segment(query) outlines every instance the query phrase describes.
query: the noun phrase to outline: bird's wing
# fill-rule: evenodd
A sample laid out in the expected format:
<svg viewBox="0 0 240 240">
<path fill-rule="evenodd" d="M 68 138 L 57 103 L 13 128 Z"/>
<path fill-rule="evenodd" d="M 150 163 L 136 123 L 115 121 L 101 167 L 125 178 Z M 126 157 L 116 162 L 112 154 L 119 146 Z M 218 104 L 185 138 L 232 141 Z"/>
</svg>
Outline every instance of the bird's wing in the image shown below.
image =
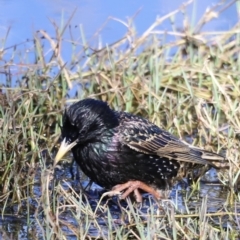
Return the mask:
<svg viewBox="0 0 240 240">
<path fill-rule="evenodd" d="M 222 156 L 191 146 L 181 141 L 169 133 L 161 129 L 147 120 L 127 113 L 122 113 L 120 119 L 120 134 L 124 143 L 132 149 L 141 152 L 148 154 L 154 154 L 159 156 L 168 158 L 172 160 L 188 162 L 205 165 L 204 164 L 216 165 L 210 160 L 218 161 L 225 160 Z"/>
</svg>

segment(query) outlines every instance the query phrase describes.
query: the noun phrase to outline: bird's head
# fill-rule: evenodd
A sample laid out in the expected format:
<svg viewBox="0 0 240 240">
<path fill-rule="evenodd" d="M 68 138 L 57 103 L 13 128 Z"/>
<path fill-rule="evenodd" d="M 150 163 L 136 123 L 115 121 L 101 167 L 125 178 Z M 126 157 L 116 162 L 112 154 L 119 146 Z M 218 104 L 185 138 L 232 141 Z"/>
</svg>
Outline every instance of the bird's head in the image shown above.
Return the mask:
<svg viewBox="0 0 240 240">
<path fill-rule="evenodd" d="M 113 128 L 118 125 L 118 120 L 114 111 L 110 109 L 107 103 L 98 100 L 92 99 L 84 99 L 72 105 L 66 109 L 63 116 L 62 137 L 63 141 L 62 142 L 59 150 L 55 158 L 55 164 L 69 151 L 74 147 L 88 142 L 101 140 L 102 133 L 107 130 Z"/>
</svg>

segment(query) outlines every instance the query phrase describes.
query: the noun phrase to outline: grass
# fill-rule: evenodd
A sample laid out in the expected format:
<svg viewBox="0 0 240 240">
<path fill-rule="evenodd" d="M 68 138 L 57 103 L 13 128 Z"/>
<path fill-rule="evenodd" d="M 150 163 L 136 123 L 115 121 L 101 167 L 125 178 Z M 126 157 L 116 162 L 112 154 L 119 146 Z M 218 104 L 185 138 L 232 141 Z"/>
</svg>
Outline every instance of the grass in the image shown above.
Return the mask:
<svg viewBox="0 0 240 240">
<path fill-rule="evenodd" d="M 194 26 L 189 23 L 185 10 L 187 3 L 177 10 L 163 17 L 159 17 L 141 36 L 136 35 L 131 23 L 124 23 L 128 28 L 126 35 L 118 41 L 101 49 L 92 47 L 85 39 L 83 29 L 79 29 L 81 35 L 80 40 L 66 39 L 66 31 L 71 36 L 70 20 L 60 29 L 53 23 L 57 35 L 51 38 L 46 32 L 40 31 L 34 35 L 33 39 L 12 47 L 4 47 L 5 38 L 1 50 L 1 76 L 4 80 L 0 93 L 1 104 L 0 109 L 0 211 L 3 219 L 10 214 L 26 218 L 28 229 L 27 234 L 34 239 L 145 239 L 238 239 L 240 227 L 239 214 L 239 194 L 237 189 L 239 180 L 239 135 L 240 131 L 239 110 L 240 85 L 239 78 L 239 56 L 240 37 L 239 24 L 225 32 L 205 32 L 201 29 L 215 16 L 225 10 L 228 6 L 224 5 L 206 11 L 203 17 Z M 166 199 L 159 203 L 147 197 L 143 205 L 139 206 L 129 200 L 124 204 L 115 199 L 88 198 L 81 190 L 78 194 L 69 183 L 71 179 L 60 179 L 67 175 L 65 168 L 54 173 L 51 165 L 58 146 L 58 141 L 60 134 L 61 113 L 65 105 L 86 97 L 93 97 L 106 101 L 116 110 L 125 110 L 148 118 L 159 126 L 182 139 L 200 147 L 217 152 L 224 152 L 229 160 L 230 169 L 218 173 L 221 184 L 219 192 L 224 191 L 224 197 L 215 199 L 211 197 L 211 193 L 201 196 L 201 183 L 197 182 L 185 191 L 177 191 L 172 199 Z M 72 48 L 71 62 L 65 63 L 62 57 L 62 47 L 67 44 Z M 177 30 L 175 19 L 177 14 L 182 14 L 185 24 L 181 30 Z M 163 21 L 171 21 L 172 29 L 168 31 L 160 31 Z M 73 94 L 67 98 L 68 90 L 73 87 Z M 2 234 L 9 234 L 6 229 L 2 228 Z M 211 212 L 211 206 L 214 202 L 218 202 Z M 33 230 L 33 224 L 37 224 L 37 230 Z M 172 41 L 165 41 L 170 35 Z M 239 4 L 235 2 L 238 13 Z M 26 44 L 28 52 L 23 50 Z M 29 60 L 34 56 L 34 62 Z"/>
</svg>

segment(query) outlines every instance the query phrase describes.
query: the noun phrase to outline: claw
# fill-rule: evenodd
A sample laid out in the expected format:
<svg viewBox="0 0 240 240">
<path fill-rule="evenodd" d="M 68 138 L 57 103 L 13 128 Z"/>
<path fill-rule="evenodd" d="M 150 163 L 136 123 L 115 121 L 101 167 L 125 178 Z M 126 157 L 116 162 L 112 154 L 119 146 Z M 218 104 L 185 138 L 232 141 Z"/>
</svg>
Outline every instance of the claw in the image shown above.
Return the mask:
<svg viewBox="0 0 240 240">
<path fill-rule="evenodd" d="M 125 183 L 117 185 L 112 188 L 112 191 L 105 193 L 105 195 L 112 196 L 117 195 L 121 195 L 121 199 L 125 199 L 127 197 L 133 192 L 134 192 L 134 195 L 137 202 L 142 202 L 142 197 L 139 191 L 139 189 L 140 189 L 151 194 L 157 199 L 161 199 L 161 195 L 155 189 L 140 181 L 129 181 Z M 122 195 L 121 194 L 122 191 L 125 191 Z"/>
</svg>

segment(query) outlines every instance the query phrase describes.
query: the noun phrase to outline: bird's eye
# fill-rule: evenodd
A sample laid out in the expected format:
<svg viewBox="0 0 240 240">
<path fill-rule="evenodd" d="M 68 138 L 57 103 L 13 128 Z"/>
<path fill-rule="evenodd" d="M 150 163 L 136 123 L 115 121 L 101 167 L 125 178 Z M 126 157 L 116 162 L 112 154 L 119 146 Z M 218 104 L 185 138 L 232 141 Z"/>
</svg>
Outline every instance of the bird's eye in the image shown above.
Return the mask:
<svg viewBox="0 0 240 240">
<path fill-rule="evenodd" d="M 85 128 L 83 128 L 80 132 L 81 135 L 86 135 L 87 133 L 87 129 Z"/>
</svg>

